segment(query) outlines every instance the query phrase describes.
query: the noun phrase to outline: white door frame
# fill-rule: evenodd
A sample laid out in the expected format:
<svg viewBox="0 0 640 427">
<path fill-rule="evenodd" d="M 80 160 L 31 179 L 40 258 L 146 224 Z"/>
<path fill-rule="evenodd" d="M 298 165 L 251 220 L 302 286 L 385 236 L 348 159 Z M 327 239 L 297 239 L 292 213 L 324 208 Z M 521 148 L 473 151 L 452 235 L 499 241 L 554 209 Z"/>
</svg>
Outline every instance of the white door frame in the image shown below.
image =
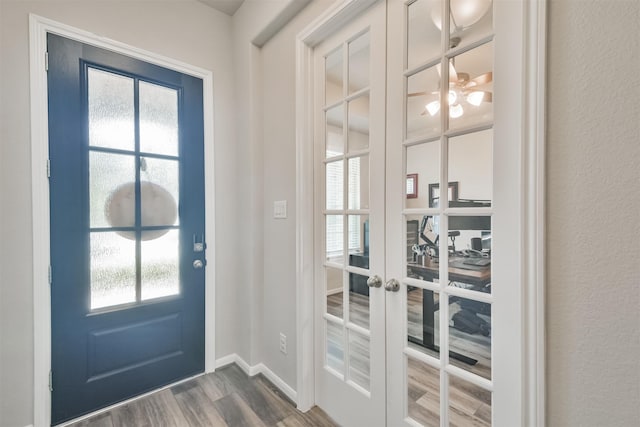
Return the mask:
<svg viewBox="0 0 640 427">
<path fill-rule="evenodd" d="M 522 162 L 523 178 L 522 199 L 524 216 L 523 223 L 523 248 L 521 256 L 524 274 L 522 279 L 524 300 L 522 318 L 524 342 L 524 404 L 523 425 L 545 425 L 545 342 L 544 293 L 545 252 L 544 243 L 545 225 L 544 221 L 545 203 L 545 127 L 546 51 L 546 0 L 516 0 L 522 3 L 525 41 L 523 55 L 526 87 L 522 87 L 525 101 L 523 108 L 523 157 Z M 313 48 L 331 33 L 362 12 L 378 0 L 338 0 L 335 4 L 302 31 L 296 38 L 296 173 L 296 257 L 297 383 L 298 409 L 306 411 L 315 404 L 314 351 L 314 236 L 313 176 Z"/>
<path fill-rule="evenodd" d="M 47 33 L 52 33 L 87 44 L 125 55 L 202 79 L 204 96 L 203 107 L 204 117 L 205 189 L 214 189 L 213 75 L 211 71 L 191 65 L 84 31 L 34 14 L 30 14 L 30 54 L 32 194 L 34 317 L 34 426 L 49 426 L 51 422 L 51 396 L 49 386 L 49 374 L 51 367 L 51 304 L 49 283 L 50 243 L 49 182 L 47 175 L 48 147 L 48 100 L 46 62 Z M 205 280 L 205 372 L 213 372 L 215 368 L 215 244 L 215 199 L 212 191 L 205 191 L 205 211 L 206 241 L 211 242 L 208 246 L 208 273 Z"/>
</svg>

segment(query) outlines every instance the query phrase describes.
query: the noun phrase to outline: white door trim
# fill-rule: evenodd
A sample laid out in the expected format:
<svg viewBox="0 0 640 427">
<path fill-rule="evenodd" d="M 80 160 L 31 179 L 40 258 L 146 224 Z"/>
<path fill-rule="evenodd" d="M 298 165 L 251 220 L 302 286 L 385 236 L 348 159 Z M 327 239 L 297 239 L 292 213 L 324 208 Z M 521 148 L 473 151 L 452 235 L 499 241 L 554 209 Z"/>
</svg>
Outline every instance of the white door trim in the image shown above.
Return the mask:
<svg viewBox="0 0 640 427">
<path fill-rule="evenodd" d="M 49 389 L 49 372 L 51 368 L 51 307 L 49 283 L 50 243 L 49 181 L 47 177 L 48 143 L 48 115 L 47 74 L 45 68 L 45 55 L 47 43 L 47 33 L 52 33 L 87 44 L 119 53 L 202 79 L 204 95 L 203 109 L 204 117 L 205 189 L 214 189 L 214 147 L 213 72 L 90 33 L 34 14 L 30 14 L 30 54 L 32 193 L 34 326 L 34 426 L 49 426 L 51 422 L 51 397 Z M 215 248 L 215 198 L 212 191 L 205 191 L 205 220 L 207 248 L 208 268 L 205 285 L 205 372 L 215 371 Z"/>
<path fill-rule="evenodd" d="M 546 58 L 546 0 L 527 1 L 519 0 L 524 3 L 525 42 L 523 58 L 525 74 L 523 132 L 525 155 L 523 160 L 524 178 L 523 210 L 526 216 L 524 223 L 522 261 L 525 273 L 523 279 L 524 306 L 527 311 L 523 313 L 524 355 L 524 375 L 525 393 L 523 425 L 542 426 L 545 422 L 545 328 L 544 305 L 545 249 L 544 245 L 545 223 L 545 122 Z M 305 411 L 311 408 L 315 402 L 314 353 L 314 319 L 313 264 L 314 260 L 313 223 L 313 188 L 313 72 L 312 49 L 330 33 L 373 4 L 377 0 L 339 0 L 298 35 L 296 41 L 296 261 L 297 378 L 298 409 Z"/>
<path fill-rule="evenodd" d="M 308 410 L 315 405 L 314 344 L 314 213 L 313 114 L 313 48 L 326 37 L 379 0 L 337 0 L 334 4 L 296 36 L 296 219 L 296 327 L 297 349 L 297 408 L 303 412 Z"/>
</svg>

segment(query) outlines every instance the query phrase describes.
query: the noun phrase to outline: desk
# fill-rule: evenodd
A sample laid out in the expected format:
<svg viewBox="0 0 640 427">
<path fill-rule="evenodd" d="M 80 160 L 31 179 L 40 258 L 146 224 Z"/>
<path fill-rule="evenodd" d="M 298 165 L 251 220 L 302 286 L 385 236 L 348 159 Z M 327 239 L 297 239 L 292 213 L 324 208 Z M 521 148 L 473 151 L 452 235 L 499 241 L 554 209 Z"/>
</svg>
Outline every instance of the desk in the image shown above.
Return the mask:
<svg viewBox="0 0 640 427">
<path fill-rule="evenodd" d="M 480 290 L 491 282 L 491 266 L 463 268 L 458 267 L 467 258 L 455 257 L 449 257 L 448 277 L 449 281 L 465 283 L 473 286 L 473 289 Z M 435 345 L 434 338 L 434 315 L 438 308 L 434 300 L 434 294 L 432 290 L 423 289 L 422 309 L 422 326 L 423 334 L 422 341 L 411 336 L 407 337 L 409 341 L 435 351 L 439 351 L 439 347 Z M 426 281 L 433 281 L 439 279 L 439 263 L 431 258 L 427 258 L 425 265 L 410 262 L 407 265 L 407 272 L 409 277 L 416 277 Z M 477 363 L 476 360 L 454 352 L 450 352 L 450 356 L 471 365 Z"/>
</svg>

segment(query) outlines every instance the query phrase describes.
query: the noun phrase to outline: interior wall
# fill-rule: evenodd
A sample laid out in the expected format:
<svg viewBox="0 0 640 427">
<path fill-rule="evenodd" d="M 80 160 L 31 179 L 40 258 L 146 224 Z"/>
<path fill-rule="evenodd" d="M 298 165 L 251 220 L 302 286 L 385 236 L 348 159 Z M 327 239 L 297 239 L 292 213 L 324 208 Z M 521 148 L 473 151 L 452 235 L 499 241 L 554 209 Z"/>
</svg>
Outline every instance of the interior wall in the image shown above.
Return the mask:
<svg viewBox="0 0 640 427">
<path fill-rule="evenodd" d="M 549 4 L 548 37 L 547 233 L 546 237 L 547 259 L 546 301 L 547 323 L 547 426 L 636 426 L 640 417 L 640 263 L 638 257 L 640 250 L 640 107 L 640 81 L 637 74 L 640 69 L 640 3 L 636 0 L 551 0 Z"/>
<path fill-rule="evenodd" d="M 210 242 L 210 248 L 215 244 L 216 270 L 207 273 L 217 275 L 216 322 L 218 326 L 216 349 L 218 356 L 234 353 L 238 335 L 236 331 L 235 289 L 228 285 L 238 278 L 235 252 L 237 223 L 235 210 L 237 193 L 227 186 L 236 176 L 233 83 L 230 18 L 194 0 L 112 2 L 108 1 L 47 1 L 1 0 L 0 5 L 0 72 L 2 76 L 0 80 L 0 202 L 3 207 L 0 225 L 0 284 L 0 426 L 20 427 L 31 424 L 33 419 L 33 317 L 31 181 L 28 14 L 33 13 L 137 47 L 214 71 L 214 91 L 216 210 L 216 242 Z"/>
<path fill-rule="evenodd" d="M 295 112 L 295 38 L 298 33 L 332 4 L 334 0 L 315 0 L 269 41 L 263 47 L 261 51 L 263 95 L 263 168 L 264 174 L 262 188 L 264 203 L 263 211 L 264 251 L 264 290 L 262 328 L 262 362 L 295 390 L 296 384 L 296 230 L 295 202 L 296 180 Z M 273 203 L 277 200 L 288 200 L 288 216 L 285 220 L 273 219 Z M 288 354 L 282 354 L 279 349 L 279 335 L 282 331 L 287 337 Z"/>
<path fill-rule="evenodd" d="M 233 48 L 233 66 L 235 77 L 236 120 L 235 124 L 237 140 L 236 153 L 238 164 L 235 190 L 238 194 L 236 239 L 238 243 L 235 254 L 240 265 L 240 274 L 233 284 L 238 296 L 236 307 L 238 315 L 236 321 L 238 330 L 237 343 L 237 354 L 251 366 L 263 362 L 262 344 L 264 303 L 264 227 L 263 164 L 262 63 L 261 47 L 293 16 L 311 0 L 246 0 L 232 18 Z M 290 212 L 294 207 L 289 203 Z"/>
<path fill-rule="evenodd" d="M 470 200 L 492 200 L 492 172 L 493 134 L 491 129 L 461 136 L 449 140 L 449 151 L 448 182 L 458 182 L 458 198 Z M 429 185 L 440 182 L 440 142 L 435 142 L 419 144 L 409 147 L 407 154 L 407 174 L 418 173 L 418 198 L 407 199 L 407 208 L 424 208 L 429 207 Z"/>
</svg>

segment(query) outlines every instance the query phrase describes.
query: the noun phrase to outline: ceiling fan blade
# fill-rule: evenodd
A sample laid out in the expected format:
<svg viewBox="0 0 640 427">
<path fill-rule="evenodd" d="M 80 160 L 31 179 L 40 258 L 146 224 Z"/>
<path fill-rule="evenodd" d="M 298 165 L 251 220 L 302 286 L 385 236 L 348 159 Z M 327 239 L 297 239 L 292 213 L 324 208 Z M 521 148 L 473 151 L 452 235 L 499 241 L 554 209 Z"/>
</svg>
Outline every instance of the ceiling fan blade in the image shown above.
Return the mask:
<svg viewBox="0 0 640 427">
<path fill-rule="evenodd" d="M 487 72 L 470 80 L 465 86 L 465 88 L 470 87 L 475 87 L 487 84 L 491 82 L 493 78 L 492 74 L 494 73 L 490 72 Z"/>
<path fill-rule="evenodd" d="M 429 94 L 428 92 L 414 92 L 416 93 L 411 93 L 407 94 L 408 97 L 425 96 Z"/>
</svg>

